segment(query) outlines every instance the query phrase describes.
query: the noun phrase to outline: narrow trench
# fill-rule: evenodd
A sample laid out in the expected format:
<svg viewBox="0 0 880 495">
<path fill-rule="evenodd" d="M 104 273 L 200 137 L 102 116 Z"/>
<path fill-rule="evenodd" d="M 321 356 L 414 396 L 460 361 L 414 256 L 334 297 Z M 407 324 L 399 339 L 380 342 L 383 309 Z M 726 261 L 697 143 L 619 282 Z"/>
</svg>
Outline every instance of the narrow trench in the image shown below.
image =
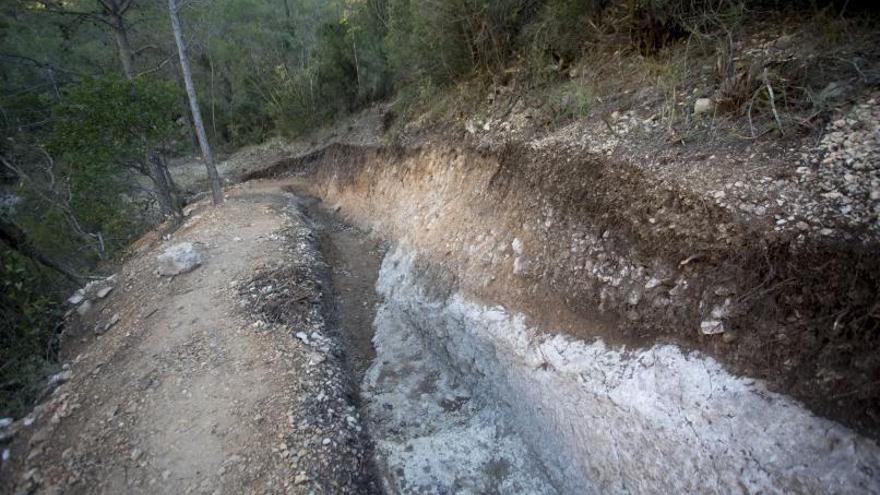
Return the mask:
<svg viewBox="0 0 880 495">
<path fill-rule="evenodd" d="M 330 285 L 327 292 L 330 297 L 326 304 L 327 324 L 332 328 L 344 351 L 344 365 L 350 375 L 352 387 L 351 397 L 363 416 L 364 412 L 360 394 L 360 388 L 365 374 L 376 356 L 372 341 L 374 333 L 373 324 L 380 301 L 375 289 L 379 269 L 387 247 L 385 243 L 346 223 L 324 206 L 319 198 L 299 196 L 307 215 L 315 222 L 318 235 L 318 247 L 326 264 Z M 371 494 L 383 494 L 375 462 L 369 423 L 364 423 L 369 461 L 368 476 L 358 493 Z"/>
<path fill-rule="evenodd" d="M 337 331 L 345 352 L 346 365 L 352 374 L 354 383 L 360 384 L 367 369 L 376 355 L 372 341 L 374 332 L 373 325 L 379 300 L 375 288 L 379 270 L 386 248 L 383 242 L 372 238 L 366 233 L 341 221 L 336 215 L 329 211 L 315 198 L 306 207 L 309 215 L 319 224 L 319 248 L 325 261 L 329 267 L 332 300 L 330 301 L 329 322 Z"/>
<path fill-rule="evenodd" d="M 318 199 L 301 195 L 301 204 L 315 224 L 319 249 L 328 268 L 327 322 L 344 349 L 345 365 L 351 377 L 353 401 L 360 410 L 367 439 L 371 481 L 361 488 L 361 493 L 470 493 L 490 494 L 511 493 L 557 493 L 535 455 L 506 420 L 496 404 L 484 397 L 473 397 L 449 368 L 453 366 L 428 347 L 394 308 L 384 307 L 376 286 L 383 259 L 389 247 L 387 243 L 345 223 Z"/>
</svg>

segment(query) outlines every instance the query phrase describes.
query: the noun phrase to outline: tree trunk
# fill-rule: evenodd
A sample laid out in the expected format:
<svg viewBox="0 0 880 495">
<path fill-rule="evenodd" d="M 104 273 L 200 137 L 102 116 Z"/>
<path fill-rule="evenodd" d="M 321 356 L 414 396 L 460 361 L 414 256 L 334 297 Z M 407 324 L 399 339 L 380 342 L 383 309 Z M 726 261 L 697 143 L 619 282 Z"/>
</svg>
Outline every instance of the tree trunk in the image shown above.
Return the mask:
<svg viewBox="0 0 880 495">
<path fill-rule="evenodd" d="M 185 84 L 181 75 L 179 66 L 172 64 L 175 81 L 184 91 L 181 97 L 181 103 L 184 109 L 182 116 L 185 123 L 187 135 L 190 141 L 193 153 L 199 152 L 199 142 L 190 116 L 189 107 L 189 101 L 185 94 Z"/>
<path fill-rule="evenodd" d="M 179 56 L 181 69 L 189 101 L 194 124 L 210 182 L 214 204 L 221 204 L 223 200 L 223 193 L 221 187 L 219 175 L 215 166 L 209 143 L 208 142 L 200 110 L 188 60 L 177 7 L 176 0 L 169 0 L 169 8 L 172 27 Z"/>
<path fill-rule="evenodd" d="M 112 24 L 112 28 L 124 74 L 127 80 L 133 80 L 135 76 L 133 58 L 133 52 L 129 42 L 127 28 L 121 16 L 114 16 Z"/>
<path fill-rule="evenodd" d="M 12 249 L 33 260 L 45 266 L 54 270 L 68 279 L 77 284 L 81 283 L 81 279 L 59 264 L 45 255 L 34 247 L 23 230 L 10 220 L 0 216 L 0 241 L 6 244 Z"/>
<path fill-rule="evenodd" d="M 167 169 L 167 164 L 161 155 L 157 152 L 150 152 L 147 157 L 148 167 L 150 178 L 155 185 L 161 213 L 167 215 L 181 216 L 181 203 L 179 200 L 175 186 Z"/>
</svg>

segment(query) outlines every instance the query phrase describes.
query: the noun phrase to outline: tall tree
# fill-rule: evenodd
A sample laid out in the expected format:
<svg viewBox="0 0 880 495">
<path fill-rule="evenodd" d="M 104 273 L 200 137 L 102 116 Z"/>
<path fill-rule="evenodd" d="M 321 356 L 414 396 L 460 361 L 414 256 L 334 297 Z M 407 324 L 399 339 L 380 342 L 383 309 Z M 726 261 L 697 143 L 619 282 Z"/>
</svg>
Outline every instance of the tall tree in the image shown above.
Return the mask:
<svg viewBox="0 0 880 495">
<path fill-rule="evenodd" d="M 133 0 L 97 0 L 97 10 L 79 9 L 79 5 L 85 2 L 66 2 L 59 0 L 40 0 L 42 9 L 33 9 L 75 17 L 81 20 L 86 20 L 101 24 L 109 28 L 113 36 L 121 66 L 126 79 L 132 80 L 136 77 L 134 60 L 136 51 L 131 47 L 130 36 L 130 27 L 126 17 L 133 5 Z"/>
<path fill-rule="evenodd" d="M 179 55 L 181 70 L 184 80 L 187 96 L 189 100 L 193 121 L 205 163 L 212 191 L 213 201 L 215 205 L 223 203 L 223 193 L 221 187 L 219 175 L 215 166 L 203 122 L 187 55 L 185 41 L 183 37 L 180 19 L 176 0 L 169 0 L 169 6 L 172 28 Z"/>
</svg>

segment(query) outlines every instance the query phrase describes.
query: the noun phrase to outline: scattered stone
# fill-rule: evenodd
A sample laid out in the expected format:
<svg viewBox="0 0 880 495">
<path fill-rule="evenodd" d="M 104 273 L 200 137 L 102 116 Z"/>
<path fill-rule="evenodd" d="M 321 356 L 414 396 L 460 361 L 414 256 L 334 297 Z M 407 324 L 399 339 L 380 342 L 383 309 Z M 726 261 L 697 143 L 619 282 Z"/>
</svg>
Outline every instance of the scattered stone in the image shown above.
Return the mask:
<svg viewBox="0 0 880 495">
<path fill-rule="evenodd" d="M 5 417 L 7 418 L 0 418 L 0 430 L 5 429 L 12 425 L 14 420 L 10 417 Z"/>
<path fill-rule="evenodd" d="M 81 303 L 85 298 L 83 290 L 79 288 L 67 301 L 68 303 L 75 306 Z"/>
<path fill-rule="evenodd" d="M 710 112 L 714 107 L 713 101 L 709 98 L 698 98 L 694 104 L 693 115 L 699 115 L 704 114 Z"/>
<path fill-rule="evenodd" d="M 310 479 L 308 475 L 303 472 L 301 472 L 296 475 L 294 482 L 295 484 L 299 485 L 307 483 Z"/>
<path fill-rule="evenodd" d="M 117 324 L 121 317 L 117 314 L 114 314 L 109 321 L 105 323 L 96 325 L 95 330 L 95 335 L 101 335 L 107 332 L 111 328 Z"/>
<path fill-rule="evenodd" d="M 63 371 L 52 375 L 49 379 L 47 385 L 48 388 L 53 389 L 68 381 L 72 378 L 72 371 L 68 370 Z"/>
<path fill-rule="evenodd" d="M 521 240 L 517 238 L 516 238 L 512 240 L 511 246 L 513 250 L 517 255 L 521 255 L 523 252 L 523 244 Z"/>
<path fill-rule="evenodd" d="M 709 320 L 705 320 L 701 322 L 700 327 L 701 332 L 706 335 L 712 335 L 717 334 L 724 333 L 725 330 L 723 322 L 720 320 L 711 319 Z"/>
<path fill-rule="evenodd" d="M 158 270 L 160 275 L 169 276 L 173 276 L 189 272 L 201 265 L 202 259 L 200 252 L 195 247 L 192 243 L 186 242 L 169 247 L 161 254 L 157 258 L 159 265 Z"/>
<path fill-rule="evenodd" d="M 106 297 L 113 289 L 115 287 L 107 285 L 109 286 L 102 287 L 100 290 L 98 290 L 96 294 L 97 298 L 102 299 Z"/>
<path fill-rule="evenodd" d="M 87 300 L 81 304 L 77 307 L 76 311 L 80 316 L 84 316 L 90 312 L 93 306 L 91 302 Z"/>
<path fill-rule="evenodd" d="M 314 366 L 319 365 L 326 361 L 326 357 L 323 355 L 319 353 L 314 353 L 310 356 L 308 364 L 311 366 Z"/>
</svg>

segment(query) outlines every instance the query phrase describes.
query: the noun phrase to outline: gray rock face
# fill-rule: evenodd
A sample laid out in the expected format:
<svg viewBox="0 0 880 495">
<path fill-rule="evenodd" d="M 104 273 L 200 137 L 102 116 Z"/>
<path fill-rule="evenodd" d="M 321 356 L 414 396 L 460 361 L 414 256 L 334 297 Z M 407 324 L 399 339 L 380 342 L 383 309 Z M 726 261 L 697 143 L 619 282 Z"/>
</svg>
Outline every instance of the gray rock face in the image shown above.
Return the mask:
<svg viewBox="0 0 880 495">
<path fill-rule="evenodd" d="M 641 494 L 671 493 L 880 493 L 880 448 L 874 441 L 831 421 L 817 417 L 791 398 L 767 391 L 760 382 L 731 374 L 712 358 L 661 344 L 645 349 L 614 349 L 600 341 L 586 342 L 563 335 L 549 335 L 527 325 L 525 318 L 504 308 L 479 305 L 460 293 L 439 299 L 423 288 L 431 283 L 418 269 L 412 254 L 399 247 L 384 260 L 376 288 L 385 300 L 375 321 L 377 357 L 363 384 L 382 441 L 377 443 L 377 463 L 409 484 L 400 492 L 441 493 L 420 487 L 441 486 L 445 480 L 466 479 L 473 483 L 472 493 L 491 493 L 485 477 L 473 474 L 477 465 L 482 473 L 496 472 L 501 493 Z M 532 452 L 549 483 L 512 461 L 530 458 L 519 452 Z M 409 407 L 394 394 L 409 394 L 422 400 Z M 491 469 L 487 459 L 499 459 L 508 469 Z M 500 433 L 480 437 L 481 427 Z M 493 451 L 480 447 L 490 437 Z M 457 426 L 447 430 L 445 420 Z"/>
<path fill-rule="evenodd" d="M 158 271 L 160 275 L 171 276 L 189 272 L 201 265 L 202 261 L 201 253 L 195 247 L 192 243 L 186 242 L 168 247 L 164 252 L 157 257 L 158 265 Z"/>
</svg>

